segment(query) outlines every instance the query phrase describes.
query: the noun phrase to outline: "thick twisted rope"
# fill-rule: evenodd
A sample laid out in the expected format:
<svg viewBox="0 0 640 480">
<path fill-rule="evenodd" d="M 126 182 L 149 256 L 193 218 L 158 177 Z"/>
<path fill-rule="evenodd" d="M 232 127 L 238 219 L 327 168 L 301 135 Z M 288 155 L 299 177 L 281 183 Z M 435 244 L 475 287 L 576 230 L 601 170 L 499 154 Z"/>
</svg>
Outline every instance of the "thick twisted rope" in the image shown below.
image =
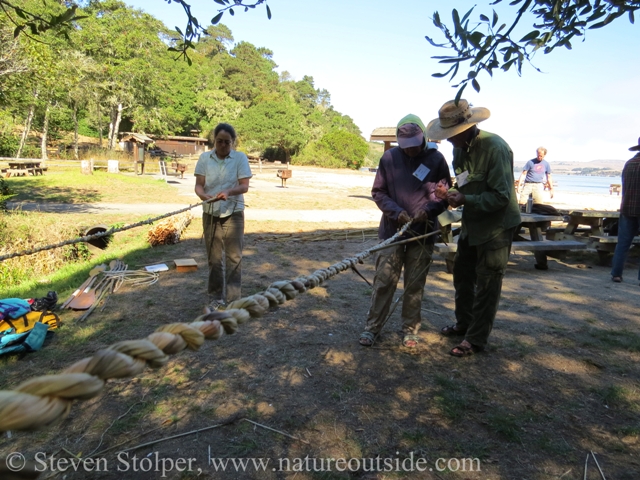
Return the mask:
<svg viewBox="0 0 640 480">
<path fill-rule="evenodd" d="M 208 311 L 191 323 L 174 323 L 162 326 L 144 339 L 119 342 L 71 365 L 60 374 L 37 377 L 24 382 L 11 391 L 0 391 L 0 431 L 19 430 L 31 430 L 47 426 L 67 416 L 73 400 L 85 400 L 96 396 L 103 388 L 107 380 L 135 376 L 142 372 L 146 366 L 157 369 L 167 363 L 169 356 L 188 348 L 194 350 L 200 349 L 205 339 L 217 339 L 224 333 L 233 334 L 238 326 L 252 317 L 261 317 L 269 308 L 283 303 L 312 288 L 367 258 L 375 248 L 393 242 L 409 228 L 407 223 L 396 235 L 370 249 L 306 276 L 289 281 L 274 282 L 264 291 L 230 303 L 224 310 Z"/>
<path fill-rule="evenodd" d="M 118 232 L 124 231 L 153 223 L 159 220 L 185 212 L 204 204 L 216 201 L 216 199 L 211 199 L 171 212 L 149 219 L 117 228 L 112 228 L 107 231 L 75 238 L 67 240 L 57 243 L 11 253 L 0 256 L 0 261 L 22 256 L 32 255 L 41 251 L 54 249 L 73 244 L 87 242 L 91 240 L 111 235 Z"/>
</svg>

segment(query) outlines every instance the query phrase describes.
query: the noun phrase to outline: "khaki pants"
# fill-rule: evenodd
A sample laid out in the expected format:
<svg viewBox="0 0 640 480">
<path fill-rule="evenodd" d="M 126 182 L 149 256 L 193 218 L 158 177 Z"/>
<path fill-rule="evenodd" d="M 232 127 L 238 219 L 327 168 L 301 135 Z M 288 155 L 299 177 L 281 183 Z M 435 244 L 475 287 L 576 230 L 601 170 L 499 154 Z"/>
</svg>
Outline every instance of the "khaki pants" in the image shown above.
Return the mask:
<svg viewBox="0 0 640 480">
<path fill-rule="evenodd" d="M 495 238 L 484 244 L 476 246 L 470 246 L 467 238 L 460 238 L 454 261 L 453 276 L 455 291 L 455 313 L 458 326 L 463 329 L 467 329 L 465 339 L 473 345 L 486 346 L 498 308 L 501 292 L 502 282 L 508 261 L 515 228 L 504 231 Z"/>
<path fill-rule="evenodd" d="M 544 183 L 535 183 L 529 182 L 524 184 L 524 186 L 519 198 L 519 204 L 522 205 L 526 204 L 530 193 L 533 197 L 533 203 L 540 204 L 544 204 L 545 202 Z"/>
<path fill-rule="evenodd" d="M 416 334 L 420 328 L 421 318 L 421 307 L 425 284 L 433 253 L 433 245 L 417 241 L 408 244 L 381 250 L 376 259 L 376 267 L 371 304 L 366 323 L 365 330 L 375 334 L 379 333 L 387 319 L 403 266 L 404 266 L 404 295 L 402 299 L 402 329 L 404 333 Z"/>
<path fill-rule="evenodd" d="M 202 216 L 209 270 L 208 287 L 208 293 L 212 296 L 212 300 L 222 300 L 227 303 L 241 298 L 241 268 L 244 228 L 244 212 L 237 212 L 227 217 L 217 217 L 206 213 Z"/>
</svg>

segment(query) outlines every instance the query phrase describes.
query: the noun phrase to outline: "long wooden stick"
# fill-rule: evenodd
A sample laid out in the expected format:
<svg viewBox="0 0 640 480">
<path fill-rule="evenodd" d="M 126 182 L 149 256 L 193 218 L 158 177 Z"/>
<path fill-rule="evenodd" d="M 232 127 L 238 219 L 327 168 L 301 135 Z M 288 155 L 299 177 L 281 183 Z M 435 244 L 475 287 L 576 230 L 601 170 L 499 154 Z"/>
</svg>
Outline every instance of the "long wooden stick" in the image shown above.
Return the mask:
<svg viewBox="0 0 640 480">
<path fill-rule="evenodd" d="M 389 248 L 408 243 L 415 241 L 435 235 L 442 233 L 438 230 L 419 236 L 410 238 L 410 239 L 400 241 L 391 243 L 387 245 L 382 246 L 371 249 L 370 252 L 375 252 L 384 249 Z"/>
<path fill-rule="evenodd" d="M 234 415 L 221 423 L 211 426 L 167 437 L 144 443 L 121 451 L 121 452 L 125 452 L 135 450 L 147 446 L 152 445 L 169 440 L 193 434 L 227 425 L 234 422 L 238 420 L 239 415 Z"/>
<path fill-rule="evenodd" d="M 275 432 L 293 439 L 296 440 L 300 441 L 308 445 L 310 444 L 309 442 L 298 437 L 293 436 L 284 432 L 280 431 L 259 423 L 253 421 L 245 418 L 242 420 L 244 420 L 255 425 Z"/>
</svg>

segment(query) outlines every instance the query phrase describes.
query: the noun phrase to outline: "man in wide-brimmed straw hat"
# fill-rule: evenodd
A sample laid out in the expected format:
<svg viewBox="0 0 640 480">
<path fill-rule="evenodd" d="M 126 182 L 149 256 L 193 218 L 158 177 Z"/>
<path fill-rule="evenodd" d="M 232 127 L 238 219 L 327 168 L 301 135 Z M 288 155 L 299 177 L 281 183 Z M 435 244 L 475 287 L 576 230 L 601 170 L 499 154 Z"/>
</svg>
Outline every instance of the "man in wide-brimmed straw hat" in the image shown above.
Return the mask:
<svg viewBox="0 0 640 480">
<path fill-rule="evenodd" d="M 639 234 L 640 230 L 640 137 L 637 145 L 633 146 L 628 150 L 638 152 L 633 158 L 626 162 L 622 172 L 622 192 L 620 214 L 618 225 L 618 239 L 612 263 L 612 272 L 611 270 L 612 281 L 618 283 L 622 282 L 622 275 L 627 255 L 633 241 L 634 236 Z M 640 281 L 640 270 L 637 277 Z"/>
<path fill-rule="evenodd" d="M 429 123 L 426 134 L 430 139 L 437 140 L 447 139 L 454 147 L 453 167 L 456 174 L 456 186 L 448 194 L 449 204 L 454 207 L 464 206 L 462 218 L 462 228 L 454 261 L 453 276 L 455 291 L 455 312 L 457 324 L 442 328 L 441 333 L 447 336 L 464 336 L 464 340 L 450 351 L 452 355 L 461 357 L 483 350 L 487 343 L 498 307 L 503 279 L 509 256 L 514 231 L 521 221 L 514 184 L 513 165 L 513 154 L 507 143 L 497 135 L 480 130 L 476 125 L 490 117 L 489 109 L 472 107 L 462 98 L 458 103 L 451 101 L 447 102 L 440 108 L 438 117 Z"/>
<path fill-rule="evenodd" d="M 379 229 L 379 238 L 385 240 L 393 236 L 401 226 L 412 220 L 408 233 L 409 237 L 423 235 L 435 228 L 435 218 L 448 207 L 446 196 L 439 193 L 442 187 L 445 193 L 452 183 L 449 170 L 443 155 L 431 144 L 427 143 L 423 123 L 417 115 L 407 115 L 398 122 L 396 132 L 398 146 L 384 152 L 372 187 L 372 197 L 382 213 Z M 401 273 L 404 267 L 404 290 L 401 315 L 402 319 L 403 346 L 415 348 L 419 340 L 417 335 L 421 321 L 421 305 L 433 250 L 433 237 L 393 246 L 378 252 L 371 302 L 364 330 L 360 336 L 359 343 L 364 346 L 371 346 L 387 321 L 392 301 Z"/>
</svg>

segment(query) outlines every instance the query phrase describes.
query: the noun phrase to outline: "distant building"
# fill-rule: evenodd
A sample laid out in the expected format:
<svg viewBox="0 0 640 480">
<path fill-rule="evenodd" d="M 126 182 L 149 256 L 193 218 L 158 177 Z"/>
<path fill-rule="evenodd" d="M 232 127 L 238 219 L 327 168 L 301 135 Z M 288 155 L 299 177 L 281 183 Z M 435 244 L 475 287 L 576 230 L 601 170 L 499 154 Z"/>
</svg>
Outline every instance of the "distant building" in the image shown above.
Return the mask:
<svg viewBox="0 0 640 480">
<path fill-rule="evenodd" d="M 392 143 L 397 144 L 396 133 L 396 127 L 380 127 L 375 129 L 374 129 L 370 136 L 370 141 L 380 141 L 384 143 L 384 151 L 388 150 L 393 147 Z"/>
<path fill-rule="evenodd" d="M 384 143 L 384 151 L 388 150 L 397 144 L 396 131 L 396 127 L 379 127 L 374 129 L 370 136 L 370 141 L 379 141 Z M 429 143 L 430 148 L 438 148 L 439 141 L 434 141 L 427 139 Z"/>
<path fill-rule="evenodd" d="M 162 136 L 150 135 L 154 142 L 156 147 L 169 154 L 175 153 L 179 155 L 199 155 L 208 149 L 207 144 L 207 138 L 190 136 Z"/>
</svg>

